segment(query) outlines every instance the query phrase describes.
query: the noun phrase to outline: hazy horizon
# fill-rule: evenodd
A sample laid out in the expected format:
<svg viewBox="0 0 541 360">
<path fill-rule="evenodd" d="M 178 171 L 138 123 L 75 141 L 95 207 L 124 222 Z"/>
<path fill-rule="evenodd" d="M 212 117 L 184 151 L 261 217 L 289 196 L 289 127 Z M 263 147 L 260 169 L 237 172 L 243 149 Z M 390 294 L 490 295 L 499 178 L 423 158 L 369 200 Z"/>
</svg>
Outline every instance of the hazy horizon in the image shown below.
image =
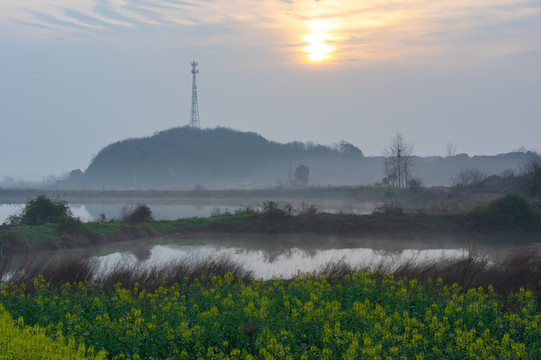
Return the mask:
<svg viewBox="0 0 541 360">
<path fill-rule="evenodd" d="M 189 124 L 191 96 L 191 62 L 195 57 L 199 63 L 198 86 L 201 127 L 221 126 L 243 131 L 253 131 L 270 140 L 279 142 L 306 141 L 327 145 L 346 140 L 361 149 L 366 156 L 380 156 L 397 131 L 414 144 L 414 156 L 445 155 L 447 142 L 454 145 L 458 154 L 491 155 L 519 149 L 540 150 L 541 125 L 541 3 L 529 0 L 481 0 L 474 4 L 461 0 L 449 2 L 375 0 L 361 3 L 326 0 L 239 1 L 165 0 L 95 0 L 81 3 L 64 0 L 29 1 L 5 0 L 0 5 L 0 35 L 2 79 L 0 87 L 0 150 L 4 154 L 0 175 L 32 180 L 86 168 L 92 159 L 105 145 L 128 138 L 150 136 L 155 132 Z"/>
</svg>

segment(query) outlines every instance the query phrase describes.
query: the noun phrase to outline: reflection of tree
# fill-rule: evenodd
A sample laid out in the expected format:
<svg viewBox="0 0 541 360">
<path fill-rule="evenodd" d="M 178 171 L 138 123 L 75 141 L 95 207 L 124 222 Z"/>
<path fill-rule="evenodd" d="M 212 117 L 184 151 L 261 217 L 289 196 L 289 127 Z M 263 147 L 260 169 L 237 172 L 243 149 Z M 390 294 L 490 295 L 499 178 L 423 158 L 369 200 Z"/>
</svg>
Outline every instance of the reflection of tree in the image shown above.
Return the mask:
<svg viewBox="0 0 541 360">
<path fill-rule="evenodd" d="M 271 263 L 273 263 L 278 260 L 279 256 L 285 259 L 290 259 L 293 255 L 293 250 L 291 249 L 282 249 L 276 248 L 278 249 L 270 250 L 263 250 L 262 252 L 264 261 Z"/>
<path fill-rule="evenodd" d="M 383 257 L 388 256 L 395 256 L 400 255 L 403 253 L 403 249 L 374 249 L 373 251 L 375 255 L 378 255 Z"/>
<path fill-rule="evenodd" d="M 151 247 L 149 246 L 138 246 L 130 250 L 133 255 L 137 258 L 137 260 L 142 262 L 147 260 L 150 258 L 151 252 Z"/>
</svg>

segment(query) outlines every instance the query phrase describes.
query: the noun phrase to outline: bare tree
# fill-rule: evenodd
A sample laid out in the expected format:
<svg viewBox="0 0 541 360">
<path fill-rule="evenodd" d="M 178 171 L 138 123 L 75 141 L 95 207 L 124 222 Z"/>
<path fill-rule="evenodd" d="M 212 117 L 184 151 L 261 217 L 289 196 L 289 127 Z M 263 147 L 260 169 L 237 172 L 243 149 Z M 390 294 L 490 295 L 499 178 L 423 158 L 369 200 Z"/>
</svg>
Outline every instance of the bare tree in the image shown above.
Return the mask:
<svg viewBox="0 0 541 360">
<path fill-rule="evenodd" d="M 481 186 L 486 178 L 487 178 L 487 174 L 483 172 L 477 168 L 467 168 L 467 169 L 460 171 L 454 179 L 453 177 L 453 184 L 458 188 L 477 188 Z"/>
<path fill-rule="evenodd" d="M 537 196 L 541 194 L 541 156 L 537 155 L 530 158 L 520 165 L 520 172 L 524 183 L 531 195 Z"/>
<path fill-rule="evenodd" d="M 413 144 L 406 141 L 400 133 L 397 133 L 388 147 L 384 149 L 384 156 L 385 158 L 384 169 L 386 177 L 386 183 L 390 186 L 401 188 L 407 188 L 411 174 Z"/>
<path fill-rule="evenodd" d="M 451 158 L 449 157 L 453 157 L 456 155 L 457 147 L 457 146 L 451 143 L 447 143 L 446 146 L 446 157 Z"/>
</svg>

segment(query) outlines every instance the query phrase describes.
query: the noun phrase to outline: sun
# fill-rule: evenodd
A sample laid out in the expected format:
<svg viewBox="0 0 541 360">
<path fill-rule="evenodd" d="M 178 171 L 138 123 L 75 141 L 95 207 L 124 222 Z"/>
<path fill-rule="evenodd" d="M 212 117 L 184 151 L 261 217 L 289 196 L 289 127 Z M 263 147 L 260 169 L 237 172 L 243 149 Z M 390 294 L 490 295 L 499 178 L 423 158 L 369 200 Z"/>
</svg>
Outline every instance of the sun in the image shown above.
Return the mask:
<svg viewBox="0 0 541 360">
<path fill-rule="evenodd" d="M 309 44 L 302 49 L 303 52 L 307 53 L 307 58 L 312 62 L 321 62 L 331 58 L 331 54 L 335 49 L 335 47 L 326 43 L 335 39 L 328 33 L 330 27 L 328 22 L 319 20 L 312 20 L 308 25 L 309 33 L 304 36 L 303 41 Z"/>
<path fill-rule="evenodd" d="M 325 41 L 330 38 L 324 34 L 308 34 L 304 37 L 304 41 L 311 43 L 303 48 L 303 52 L 306 52 L 309 60 L 315 62 L 320 62 L 329 59 L 331 56 L 331 52 L 335 50 L 334 46 L 326 44 Z"/>
</svg>

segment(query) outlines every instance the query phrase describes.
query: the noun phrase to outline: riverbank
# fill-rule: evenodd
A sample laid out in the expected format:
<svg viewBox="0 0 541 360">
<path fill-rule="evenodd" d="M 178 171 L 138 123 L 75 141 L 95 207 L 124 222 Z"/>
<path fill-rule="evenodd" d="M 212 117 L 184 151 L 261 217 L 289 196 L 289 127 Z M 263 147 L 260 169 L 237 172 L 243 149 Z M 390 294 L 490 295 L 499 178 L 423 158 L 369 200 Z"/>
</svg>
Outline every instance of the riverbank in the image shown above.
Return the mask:
<svg viewBox="0 0 541 360">
<path fill-rule="evenodd" d="M 3 255 L 7 255 L 49 250 L 85 248 L 108 243 L 158 237 L 169 237 L 211 233 L 300 233 L 356 234 L 361 236 L 388 234 L 438 236 L 453 235 L 522 234 L 541 235 L 541 214 L 530 206 L 525 200 L 516 195 L 509 195 L 493 202 L 489 206 L 464 214 L 414 214 L 406 213 L 400 208 L 389 206 L 380 208 L 370 215 L 337 214 L 319 213 L 316 208 L 308 207 L 298 210 L 294 213 L 288 203 L 266 202 L 261 210 L 245 209 L 208 218 L 186 218 L 168 221 L 151 221 L 136 223 L 114 221 L 108 222 L 74 223 L 68 227 L 50 223 L 34 225 L 3 226 L 0 235 Z"/>
</svg>

